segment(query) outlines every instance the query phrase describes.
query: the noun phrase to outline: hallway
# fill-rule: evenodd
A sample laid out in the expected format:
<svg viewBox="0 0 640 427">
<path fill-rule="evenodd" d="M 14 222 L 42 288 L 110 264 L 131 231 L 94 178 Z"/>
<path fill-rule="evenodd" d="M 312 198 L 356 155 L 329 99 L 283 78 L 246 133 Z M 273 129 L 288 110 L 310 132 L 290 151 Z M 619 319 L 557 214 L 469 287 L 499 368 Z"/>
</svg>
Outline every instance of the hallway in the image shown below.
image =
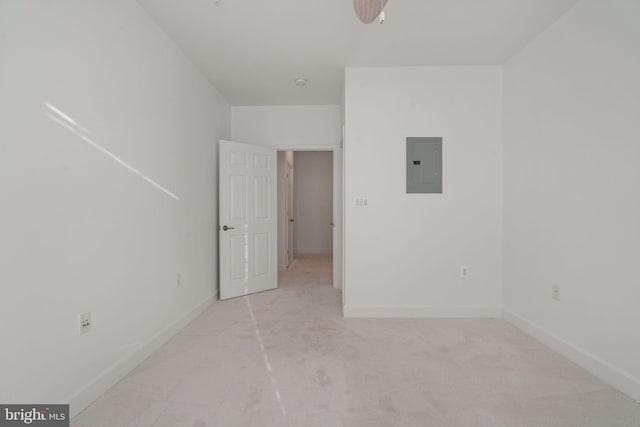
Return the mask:
<svg viewBox="0 0 640 427">
<path fill-rule="evenodd" d="M 497 319 L 344 319 L 341 314 L 341 293 L 331 287 L 331 261 L 327 256 L 309 255 L 296 259 L 287 273 L 281 273 L 279 289 L 215 304 L 80 415 L 71 422 L 75 426 L 210 426 L 223 427 L 294 426 L 298 427 L 527 426 L 637 426 L 640 419 L 640 405 L 505 322 Z"/>
</svg>

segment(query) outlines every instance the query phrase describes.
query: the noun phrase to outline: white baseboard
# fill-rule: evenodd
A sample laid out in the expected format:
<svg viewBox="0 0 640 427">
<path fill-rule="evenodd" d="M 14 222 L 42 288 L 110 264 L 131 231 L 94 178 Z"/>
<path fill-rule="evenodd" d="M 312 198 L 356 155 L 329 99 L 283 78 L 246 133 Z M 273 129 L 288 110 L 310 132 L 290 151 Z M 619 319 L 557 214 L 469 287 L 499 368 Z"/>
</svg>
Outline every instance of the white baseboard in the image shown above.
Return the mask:
<svg viewBox="0 0 640 427">
<path fill-rule="evenodd" d="M 503 313 L 504 319 L 554 350 L 599 378 L 603 381 L 620 390 L 636 401 L 640 402 L 640 380 L 627 373 L 568 341 L 543 328 L 531 321 L 504 308 Z"/>
<path fill-rule="evenodd" d="M 329 254 L 333 252 L 332 248 L 313 248 L 309 249 L 294 249 L 294 254 Z"/>
<path fill-rule="evenodd" d="M 278 268 L 279 271 L 285 271 L 287 270 L 287 266 L 285 265 L 279 265 Z"/>
<path fill-rule="evenodd" d="M 442 307 L 432 306 L 343 306 L 343 313 L 344 317 L 360 318 L 500 318 L 502 311 L 501 307 L 481 306 L 446 306 Z"/>
<path fill-rule="evenodd" d="M 175 322 L 153 336 L 147 341 L 141 344 L 137 349 L 108 368 L 99 374 L 91 381 L 69 396 L 64 401 L 70 403 L 70 416 L 73 417 L 79 413 L 87 407 L 114 385 L 122 379 L 131 371 L 193 320 L 205 310 L 213 301 L 213 295 L 212 295 L 177 319 Z"/>
</svg>

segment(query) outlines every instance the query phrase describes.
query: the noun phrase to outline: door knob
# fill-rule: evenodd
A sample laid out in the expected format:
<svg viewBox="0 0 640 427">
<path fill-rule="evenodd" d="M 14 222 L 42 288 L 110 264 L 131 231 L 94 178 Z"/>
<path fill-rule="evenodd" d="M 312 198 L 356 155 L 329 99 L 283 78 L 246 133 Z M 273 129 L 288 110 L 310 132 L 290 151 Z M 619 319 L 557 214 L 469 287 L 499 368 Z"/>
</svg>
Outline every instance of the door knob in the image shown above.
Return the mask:
<svg viewBox="0 0 640 427">
<path fill-rule="evenodd" d="M 226 225 L 225 224 L 222 228 L 222 230 L 226 231 L 229 230 L 234 229 L 234 227 L 229 227 Z"/>
<path fill-rule="evenodd" d="M 292 217 L 289 221 L 293 223 L 294 221 L 294 220 Z"/>
</svg>

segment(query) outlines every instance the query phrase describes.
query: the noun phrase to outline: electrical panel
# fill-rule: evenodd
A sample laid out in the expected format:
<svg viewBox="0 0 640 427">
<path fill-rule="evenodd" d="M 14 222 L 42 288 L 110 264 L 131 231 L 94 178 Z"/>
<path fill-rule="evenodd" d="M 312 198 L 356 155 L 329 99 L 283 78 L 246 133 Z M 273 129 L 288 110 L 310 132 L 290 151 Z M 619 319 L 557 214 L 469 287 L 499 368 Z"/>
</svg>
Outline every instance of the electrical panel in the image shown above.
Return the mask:
<svg viewBox="0 0 640 427">
<path fill-rule="evenodd" d="M 443 189 L 442 176 L 442 137 L 408 137 L 406 140 L 406 193 L 442 193 Z"/>
</svg>

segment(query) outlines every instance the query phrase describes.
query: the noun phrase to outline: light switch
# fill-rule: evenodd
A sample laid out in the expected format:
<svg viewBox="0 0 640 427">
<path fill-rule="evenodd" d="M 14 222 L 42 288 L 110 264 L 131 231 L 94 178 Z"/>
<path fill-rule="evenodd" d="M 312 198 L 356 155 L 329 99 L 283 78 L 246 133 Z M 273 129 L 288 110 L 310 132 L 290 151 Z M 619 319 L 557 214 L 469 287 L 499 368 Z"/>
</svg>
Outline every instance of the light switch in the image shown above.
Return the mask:
<svg viewBox="0 0 640 427">
<path fill-rule="evenodd" d="M 367 208 L 368 206 L 368 200 L 367 198 L 359 197 L 360 198 L 355 198 L 354 203 L 355 207 L 358 208 Z"/>
</svg>

